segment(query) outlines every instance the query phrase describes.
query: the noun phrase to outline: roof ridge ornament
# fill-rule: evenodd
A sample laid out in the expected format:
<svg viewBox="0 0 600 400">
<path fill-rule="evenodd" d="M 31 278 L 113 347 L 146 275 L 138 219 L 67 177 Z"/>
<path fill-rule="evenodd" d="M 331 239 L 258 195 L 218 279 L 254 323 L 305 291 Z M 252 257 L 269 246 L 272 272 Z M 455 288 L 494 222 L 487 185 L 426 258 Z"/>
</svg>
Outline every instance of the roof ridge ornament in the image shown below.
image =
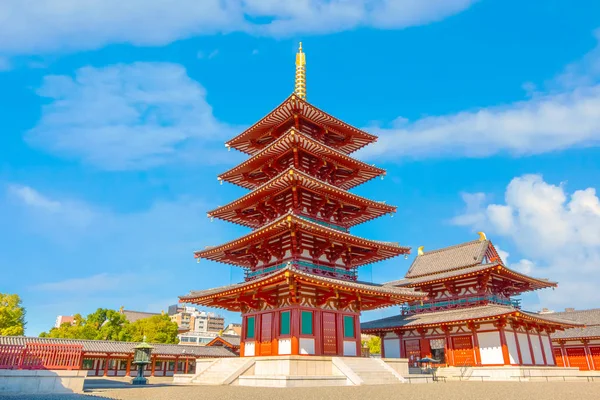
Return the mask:
<svg viewBox="0 0 600 400">
<path fill-rule="evenodd" d="M 479 241 L 486 241 L 487 239 L 486 234 L 483 232 L 478 232 L 479 237 Z"/>
<path fill-rule="evenodd" d="M 296 64 L 295 83 L 295 87 L 294 92 L 300 99 L 306 100 L 306 67 L 305 69 L 306 61 L 305 54 L 302 50 L 302 42 L 299 42 L 299 47 L 298 51 L 296 55 Z"/>
<path fill-rule="evenodd" d="M 418 255 L 421 256 L 424 254 L 424 246 L 420 246 L 418 249 Z"/>
</svg>

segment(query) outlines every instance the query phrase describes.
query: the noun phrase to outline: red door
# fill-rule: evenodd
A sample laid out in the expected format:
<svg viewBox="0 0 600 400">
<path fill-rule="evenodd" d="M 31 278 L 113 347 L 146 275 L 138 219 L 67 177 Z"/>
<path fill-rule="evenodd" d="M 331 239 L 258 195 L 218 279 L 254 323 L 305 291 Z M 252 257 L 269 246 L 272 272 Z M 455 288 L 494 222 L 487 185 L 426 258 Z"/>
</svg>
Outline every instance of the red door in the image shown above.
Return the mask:
<svg viewBox="0 0 600 400">
<path fill-rule="evenodd" d="M 569 361 L 571 367 L 577 367 L 583 371 L 589 370 L 587 359 L 584 347 L 579 347 L 577 348 L 567 348 L 566 351 Z"/>
<path fill-rule="evenodd" d="M 268 356 L 272 355 L 272 321 L 273 313 L 266 313 L 261 315 L 261 332 L 260 355 L 263 356 Z"/>
<path fill-rule="evenodd" d="M 323 325 L 323 355 L 337 355 L 337 342 L 336 321 L 336 317 L 335 313 L 325 312 L 322 313 Z"/>
<path fill-rule="evenodd" d="M 473 345 L 472 344 L 472 339 L 470 335 L 460 336 L 452 337 L 453 344 L 454 350 L 453 349 L 454 360 L 455 366 L 472 366 L 475 362 Z"/>
<path fill-rule="evenodd" d="M 566 366 L 563 359 L 562 354 L 562 352 L 560 348 L 553 348 L 554 354 L 556 361 L 556 366 L 560 367 L 564 367 Z"/>
<path fill-rule="evenodd" d="M 591 352 L 595 370 L 600 370 L 600 346 L 598 347 L 590 347 L 590 352 Z"/>
<path fill-rule="evenodd" d="M 409 367 L 417 367 L 420 365 L 415 361 L 421 358 L 420 344 L 420 340 L 405 340 L 405 346 L 406 356 L 409 360 Z"/>
</svg>

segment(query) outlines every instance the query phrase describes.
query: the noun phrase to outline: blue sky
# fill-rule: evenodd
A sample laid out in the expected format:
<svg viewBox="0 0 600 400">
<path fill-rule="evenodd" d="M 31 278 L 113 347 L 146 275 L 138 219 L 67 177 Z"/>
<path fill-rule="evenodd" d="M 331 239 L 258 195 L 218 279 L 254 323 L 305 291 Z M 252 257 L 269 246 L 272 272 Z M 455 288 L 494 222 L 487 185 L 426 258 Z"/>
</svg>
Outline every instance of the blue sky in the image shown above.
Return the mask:
<svg viewBox="0 0 600 400">
<path fill-rule="evenodd" d="M 354 189 L 356 193 L 399 206 L 398 213 L 354 228 L 355 235 L 433 249 L 474 239 L 478 230 L 484 230 L 513 269 L 559 281 L 560 287 L 523 296 L 527 308 L 599 307 L 600 273 L 600 181 L 600 3 L 592 1 L 495 1 L 443 0 L 426 2 L 371 0 L 278 2 L 269 0 L 190 1 L 42 1 L 35 9 L 23 10 L 18 0 L 0 3 L 0 117 L 3 122 L 0 153 L 0 292 L 19 292 L 27 309 L 27 334 L 34 335 L 51 327 L 57 314 L 88 313 L 101 306 L 159 312 L 189 291 L 242 281 L 242 270 L 206 261 L 196 265 L 192 251 L 235 238 L 247 230 L 221 221 L 209 222 L 205 212 L 244 194 L 243 189 L 217 183 L 216 176 L 246 158 L 237 151 L 226 152 L 223 142 L 261 118 L 293 91 L 294 54 L 301 39 L 307 52 L 307 100 L 331 114 L 380 136 L 379 142 L 356 155 L 388 170 L 387 176 Z M 399 258 L 361 268 L 360 278 L 380 282 L 401 278 L 413 257 Z M 366 320 L 398 312 L 395 308 L 365 313 Z M 239 320 L 238 314 L 224 313 L 231 321 Z"/>
</svg>

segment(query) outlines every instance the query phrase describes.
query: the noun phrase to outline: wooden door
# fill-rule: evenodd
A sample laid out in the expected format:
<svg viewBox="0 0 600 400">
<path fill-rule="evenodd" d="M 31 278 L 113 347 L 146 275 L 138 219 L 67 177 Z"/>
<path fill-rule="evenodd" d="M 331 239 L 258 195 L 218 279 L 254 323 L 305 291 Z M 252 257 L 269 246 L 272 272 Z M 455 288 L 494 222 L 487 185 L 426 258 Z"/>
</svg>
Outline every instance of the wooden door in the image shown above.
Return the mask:
<svg viewBox="0 0 600 400">
<path fill-rule="evenodd" d="M 584 347 L 578 347 L 576 348 L 567 348 L 566 351 L 569 361 L 571 367 L 577 367 L 583 371 L 589 370 L 587 359 Z"/>
<path fill-rule="evenodd" d="M 474 352 L 471 335 L 467 335 L 465 336 L 460 336 L 452 337 L 453 347 L 454 365 L 459 367 L 466 366 L 473 366 L 475 362 Z"/>
<path fill-rule="evenodd" d="M 410 367 L 418 367 L 419 363 L 415 361 L 421 358 L 420 340 L 417 339 L 413 340 L 406 340 L 404 344 L 405 346 L 406 357 L 408 358 Z"/>
<path fill-rule="evenodd" d="M 323 355 L 337 355 L 337 341 L 336 318 L 336 314 L 329 312 L 323 312 L 322 315 L 323 324 L 322 322 L 323 336 Z"/>
<path fill-rule="evenodd" d="M 565 362 L 564 358 L 563 360 L 562 352 L 560 348 L 553 348 L 554 355 L 556 360 L 556 366 L 561 367 L 566 367 Z"/>
<path fill-rule="evenodd" d="M 260 354 L 258 355 L 264 356 L 268 356 L 272 355 L 272 329 L 273 313 L 266 313 L 261 315 L 261 331 Z"/>
<path fill-rule="evenodd" d="M 592 359 L 594 364 L 593 366 L 595 370 L 600 370 L 600 346 L 596 347 L 590 347 L 590 351 L 592 355 Z"/>
</svg>

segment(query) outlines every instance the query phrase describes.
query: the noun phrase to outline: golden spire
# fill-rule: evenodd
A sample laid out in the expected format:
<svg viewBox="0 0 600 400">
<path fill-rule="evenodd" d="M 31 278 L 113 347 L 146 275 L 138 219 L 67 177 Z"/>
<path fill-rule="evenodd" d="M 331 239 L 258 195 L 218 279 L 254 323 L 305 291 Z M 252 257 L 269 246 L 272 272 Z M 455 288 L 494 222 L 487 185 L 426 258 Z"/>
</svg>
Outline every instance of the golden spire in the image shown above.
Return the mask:
<svg viewBox="0 0 600 400">
<path fill-rule="evenodd" d="M 302 99 L 306 100 L 306 71 L 305 67 L 306 63 L 305 54 L 302 50 L 302 42 L 300 42 L 298 52 L 296 55 L 296 65 L 295 84 L 295 88 L 294 93 Z"/>
</svg>

